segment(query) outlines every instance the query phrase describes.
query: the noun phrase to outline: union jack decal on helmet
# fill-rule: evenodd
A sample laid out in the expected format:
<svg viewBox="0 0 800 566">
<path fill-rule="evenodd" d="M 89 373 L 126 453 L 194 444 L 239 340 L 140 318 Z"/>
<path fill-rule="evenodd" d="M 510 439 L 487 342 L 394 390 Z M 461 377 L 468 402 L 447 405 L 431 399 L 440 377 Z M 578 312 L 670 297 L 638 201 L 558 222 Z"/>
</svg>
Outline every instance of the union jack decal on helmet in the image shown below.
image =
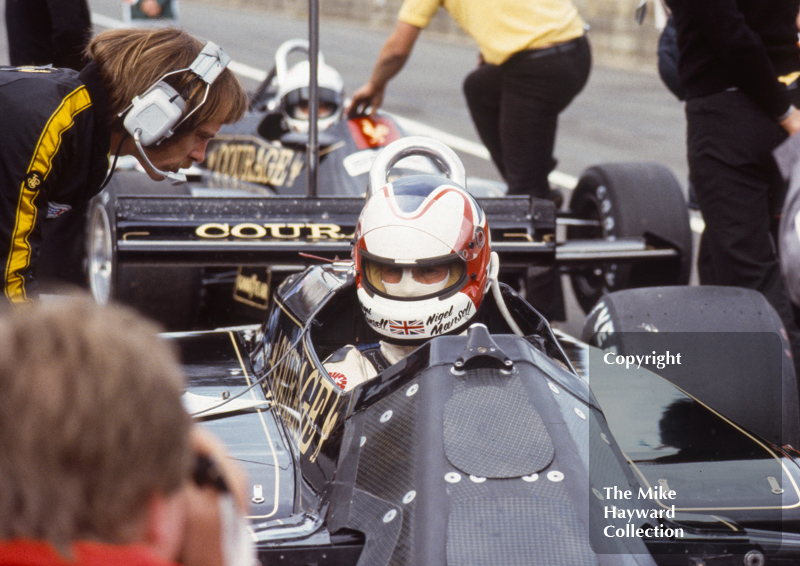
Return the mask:
<svg viewBox="0 0 800 566">
<path fill-rule="evenodd" d="M 389 320 L 389 329 L 393 334 L 404 335 L 414 335 L 423 334 L 425 329 L 423 321 L 419 320 L 408 321 L 396 320 Z"/>
</svg>

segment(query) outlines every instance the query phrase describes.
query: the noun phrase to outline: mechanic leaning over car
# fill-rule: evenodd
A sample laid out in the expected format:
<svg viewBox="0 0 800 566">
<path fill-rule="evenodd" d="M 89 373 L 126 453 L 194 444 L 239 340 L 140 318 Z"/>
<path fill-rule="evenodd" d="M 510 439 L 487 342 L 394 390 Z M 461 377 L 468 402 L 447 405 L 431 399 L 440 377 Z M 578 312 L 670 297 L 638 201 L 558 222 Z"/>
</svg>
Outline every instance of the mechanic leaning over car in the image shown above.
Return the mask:
<svg viewBox="0 0 800 566">
<path fill-rule="evenodd" d="M 354 93 L 348 111 L 350 115 L 371 110 L 372 115 L 381 106 L 387 84 L 402 68 L 410 55 L 421 29 L 427 27 L 440 7 L 444 7 L 462 29 L 476 41 L 480 50 L 479 66 L 466 77 L 463 87 L 469 109 L 480 138 L 488 149 L 496 166 L 508 185 L 510 194 L 529 195 L 557 200 L 561 195 L 551 190 L 547 175 L 556 167 L 553 155 L 558 116 L 587 83 L 591 65 L 591 54 L 584 23 L 571 0 L 503 0 L 492 2 L 481 0 L 403 0 L 397 25 L 383 46 L 369 81 Z"/>
<path fill-rule="evenodd" d="M 0 473 L 0 566 L 97 566 L 106 565 L 167 566 L 179 561 L 186 566 L 253 564 L 254 555 L 245 521 L 247 487 L 243 471 L 234 465 L 221 443 L 207 431 L 194 424 L 182 404 L 184 380 L 175 350 L 157 335 L 158 328 L 127 307 L 97 305 L 90 296 L 68 297 L 12 308 L 5 304 L 0 321 Z"/>
<path fill-rule="evenodd" d="M 0 187 L 0 260 L 5 298 L 12 303 L 28 302 L 36 293 L 35 271 L 44 219 L 64 214 L 92 198 L 108 180 L 110 154 L 135 156 L 153 180 L 178 179 L 177 170 L 204 160 L 206 146 L 224 124 L 239 120 L 247 108 L 247 95 L 232 72 L 225 68 L 230 57 L 212 42 L 205 44 L 178 28 L 128 29 L 104 31 L 91 40 L 85 53 L 89 62 L 79 73 L 70 69 L 18 67 L 0 67 Z"/>
<path fill-rule="evenodd" d="M 7 0 L 5 13 L 10 65 L 15 67 L 51 65 L 55 67 L 67 67 L 80 71 L 85 64 L 84 55 L 86 45 L 92 36 L 91 12 L 87 0 Z M 83 236 L 86 230 L 87 205 L 74 207 L 72 213 L 44 223 L 37 272 L 37 280 L 44 285 L 48 280 L 60 284 L 68 283 L 80 285 L 86 281 L 82 265 L 85 244 Z M 65 246 L 60 242 L 72 242 L 71 247 Z"/>
<path fill-rule="evenodd" d="M 345 346 L 334 352 L 322 365 L 342 389 L 349 390 L 400 360 L 421 344 L 436 335 L 462 332 L 473 318 L 490 286 L 498 283 L 489 277 L 499 265 L 498 255 L 491 252 L 487 219 L 480 206 L 466 190 L 449 180 L 430 176 L 407 176 L 387 185 L 370 197 L 360 215 L 354 237 L 353 258 L 355 263 L 357 295 L 366 321 L 382 338 L 378 343 Z"/>
<path fill-rule="evenodd" d="M 698 257 L 700 284 L 740 286 L 759 290 L 778 312 L 789 336 L 796 367 L 800 370 L 800 334 L 780 271 L 775 242 L 776 219 L 787 190 L 771 152 L 785 139 L 800 131 L 800 76 L 800 51 L 796 21 L 800 0 L 666 0 L 675 21 L 679 51 L 678 71 L 681 83 L 686 88 L 687 144 L 689 174 L 705 224 Z"/>
</svg>

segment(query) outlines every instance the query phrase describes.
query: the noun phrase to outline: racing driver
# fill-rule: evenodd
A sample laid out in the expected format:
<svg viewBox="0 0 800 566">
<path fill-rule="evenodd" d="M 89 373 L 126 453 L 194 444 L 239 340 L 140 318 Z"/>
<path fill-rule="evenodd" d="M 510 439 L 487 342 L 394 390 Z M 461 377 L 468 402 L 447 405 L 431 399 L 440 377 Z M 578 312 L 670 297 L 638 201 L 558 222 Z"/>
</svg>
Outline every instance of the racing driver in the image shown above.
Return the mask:
<svg viewBox="0 0 800 566">
<path fill-rule="evenodd" d="M 447 179 L 425 175 L 402 177 L 385 186 L 368 199 L 357 223 L 353 256 L 355 262 L 357 295 L 366 321 L 382 338 L 377 344 L 347 345 L 334 352 L 323 364 L 331 377 L 345 390 L 349 390 L 400 360 L 432 336 L 462 332 L 476 313 L 492 281 L 489 273 L 496 273 L 497 255 L 491 252 L 488 224 L 484 213 L 473 197 L 464 189 Z"/>
<path fill-rule="evenodd" d="M 36 293 L 35 275 L 44 219 L 57 217 L 86 202 L 100 191 L 109 174 L 109 155 L 135 155 L 152 179 L 172 178 L 179 169 L 204 160 L 206 146 L 223 124 L 239 120 L 247 108 L 247 95 L 226 65 L 229 58 L 216 46 L 207 43 L 218 56 L 207 60 L 198 56 L 207 51 L 202 42 L 178 28 L 130 28 L 101 32 L 88 45 L 86 55 L 89 62 L 81 71 L 47 67 L 0 67 L 0 188 L 0 261 L 5 299 L 11 303 L 29 302 Z M 144 105 L 138 114 L 131 111 L 136 102 L 156 90 L 165 93 L 153 106 Z M 141 131 L 154 122 L 161 126 L 155 139 L 139 138 Z M 132 114 L 138 116 L 137 129 L 129 131 L 127 117 Z M 171 123 L 152 114 L 172 111 Z M 198 73 L 197 61 L 204 70 Z"/>
<path fill-rule="evenodd" d="M 309 129 L 310 105 L 309 96 L 310 66 L 308 61 L 301 61 L 292 67 L 281 84 L 278 91 L 286 131 L 292 131 L 302 133 L 307 133 Z M 318 64 L 317 74 L 319 99 L 318 104 L 318 123 L 319 131 L 323 131 L 342 119 L 343 113 L 344 89 L 344 82 L 340 74 L 333 68 L 326 64 L 323 58 Z"/>
</svg>

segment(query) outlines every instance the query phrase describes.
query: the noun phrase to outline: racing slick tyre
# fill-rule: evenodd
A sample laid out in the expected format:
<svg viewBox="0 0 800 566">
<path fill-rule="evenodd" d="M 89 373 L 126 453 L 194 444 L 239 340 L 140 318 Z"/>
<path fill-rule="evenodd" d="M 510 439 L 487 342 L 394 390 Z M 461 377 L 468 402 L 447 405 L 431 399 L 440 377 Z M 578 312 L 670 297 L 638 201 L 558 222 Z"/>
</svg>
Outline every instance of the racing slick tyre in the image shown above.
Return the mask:
<svg viewBox="0 0 800 566">
<path fill-rule="evenodd" d="M 743 288 L 715 286 L 674 286 L 619 291 L 603 296 L 587 318 L 581 338 L 588 343 L 620 355 L 650 354 L 655 345 L 682 355 L 686 363 L 673 364 L 652 370 L 726 417 L 775 444 L 800 447 L 800 414 L 797 383 L 787 337 L 778 314 L 758 291 Z"/>
<path fill-rule="evenodd" d="M 593 166 L 584 171 L 571 197 L 569 209 L 576 218 L 595 222 L 591 226 L 567 226 L 567 239 L 603 239 L 610 240 L 629 237 L 642 237 L 647 244 L 671 247 L 680 255 L 674 259 L 634 263 L 608 263 L 583 267 L 571 271 L 570 277 L 576 298 L 584 312 L 588 312 L 604 293 L 630 288 L 664 285 L 686 285 L 689 281 L 692 262 L 692 238 L 687 207 L 680 184 L 668 168 L 658 163 L 614 163 Z"/>
<path fill-rule="evenodd" d="M 202 285 L 202 270 L 195 268 L 181 268 L 165 266 L 135 266 L 118 263 L 115 206 L 118 195 L 189 195 L 189 186 L 155 182 L 139 172 L 117 171 L 108 186 L 90 202 L 86 230 L 86 260 L 89 288 L 96 301 L 103 304 L 113 300 L 132 306 L 148 317 L 159 322 L 168 330 L 187 330 L 192 327 L 200 307 Z"/>
</svg>

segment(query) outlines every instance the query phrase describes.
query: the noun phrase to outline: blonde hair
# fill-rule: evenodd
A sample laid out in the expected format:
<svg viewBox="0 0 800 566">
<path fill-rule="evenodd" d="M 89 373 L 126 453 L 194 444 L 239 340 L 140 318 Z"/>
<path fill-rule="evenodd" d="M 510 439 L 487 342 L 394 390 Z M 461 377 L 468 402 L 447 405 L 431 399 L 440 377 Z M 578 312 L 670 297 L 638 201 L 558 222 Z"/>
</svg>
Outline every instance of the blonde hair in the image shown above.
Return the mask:
<svg viewBox="0 0 800 566">
<path fill-rule="evenodd" d="M 0 540 L 18 537 L 48 541 L 63 550 L 73 541 L 90 539 L 115 544 L 134 543 L 150 495 L 174 493 L 189 476 L 192 459 L 189 439 L 191 420 L 180 402 L 185 381 L 173 349 L 157 335 L 158 328 L 126 307 L 102 307 L 84 296 L 18 307 L 0 316 L 0 513 Z"/>
<path fill-rule="evenodd" d="M 122 131 L 122 119 L 117 116 L 128 107 L 134 97 L 142 94 L 167 73 L 189 67 L 202 49 L 204 43 L 181 29 L 167 26 L 167 28 L 133 28 L 109 30 L 100 33 L 91 40 L 86 49 L 86 56 L 97 66 L 110 98 L 112 112 L 111 127 L 117 131 Z M 247 95 L 236 77 L 229 69 L 225 69 L 211 86 L 206 102 L 179 127 L 173 140 L 192 132 L 205 122 L 216 121 L 230 123 L 240 120 L 246 111 L 248 103 Z M 198 79 L 196 75 L 188 71 L 167 78 L 167 82 L 187 99 L 187 112 L 196 107 L 202 101 L 206 88 L 206 83 Z"/>
</svg>

